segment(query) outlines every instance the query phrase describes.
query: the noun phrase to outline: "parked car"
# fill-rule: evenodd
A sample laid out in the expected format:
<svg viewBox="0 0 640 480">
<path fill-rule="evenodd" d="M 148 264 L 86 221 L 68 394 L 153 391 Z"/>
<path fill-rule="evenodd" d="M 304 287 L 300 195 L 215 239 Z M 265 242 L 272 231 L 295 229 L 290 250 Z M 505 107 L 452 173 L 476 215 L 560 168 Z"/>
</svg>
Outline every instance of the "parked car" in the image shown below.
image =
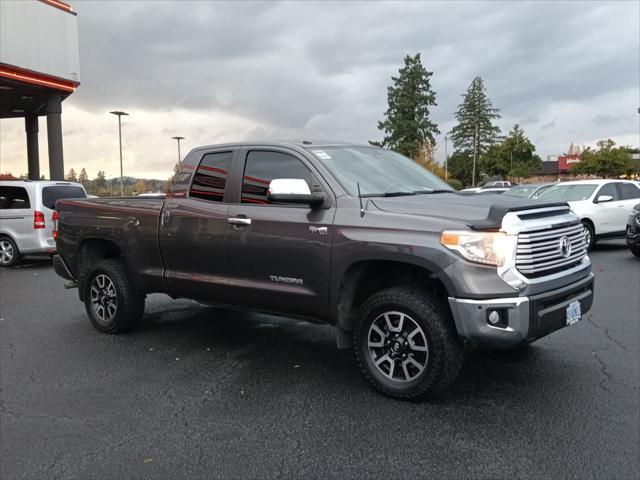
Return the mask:
<svg viewBox="0 0 640 480">
<path fill-rule="evenodd" d="M 0 184 L 0 266 L 5 267 L 13 266 L 19 263 L 22 256 L 26 254 L 51 254 L 55 252 L 55 242 L 52 231 L 53 214 L 56 201 L 62 198 L 86 198 L 86 193 L 84 187 L 78 183 L 51 181 L 3 180 Z"/>
<path fill-rule="evenodd" d="M 557 185 L 557 183 L 539 183 L 533 184 L 518 185 L 511 188 L 505 192 L 506 195 L 515 196 L 526 198 L 536 198 L 540 197 L 543 193 L 553 186 Z"/>
<path fill-rule="evenodd" d="M 437 177 L 404 156 L 380 148 L 347 144 L 316 144 L 306 141 L 299 143 L 238 143 L 195 148 L 184 159 L 164 199 L 148 198 L 65 200 L 58 201 L 58 255 L 53 259 L 56 272 L 77 288 L 91 323 L 101 332 L 116 333 L 133 328 L 143 315 L 146 293 L 162 292 L 203 302 L 335 324 L 338 348 L 352 348 L 365 377 L 383 393 L 410 400 L 438 394 L 455 380 L 463 360 L 463 340 L 491 348 L 511 348 L 523 345 L 576 322 L 592 307 L 594 282 L 580 221 L 565 202 L 543 202 L 513 197 L 459 195 Z"/>
<path fill-rule="evenodd" d="M 465 195 L 474 194 L 501 194 L 509 190 L 509 188 L 501 187 L 486 187 L 488 188 L 480 187 L 473 187 L 471 188 L 467 188 L 459 191 L 458 193 Z"/>
<path fill-rule="evenodd" d="M 627 225 L 626 238 L 626 242 L 633 255 L 640 257 L 640 203 L 635 206 L 628 219 Z"/>
<path fill-rule="evenodd" d="M 544 192 L 539 198 L 543 200 L 556 201 L 567 201 L 574 213 L 580 217 L 584 227 L 586 241 L 589 250 L 599 240 L 609 238 L 624 238 L 628 216 L 640 198 L 640 183 L 633 181 L 604 179 L 562 182 Z"/>
<path fill-rule="evenodd" d="M 491 181 L 486 183 L 481 187 L 481 189 L 494 188 L 510 188 L 517 185 L 509 181 Z"/>
</svg>

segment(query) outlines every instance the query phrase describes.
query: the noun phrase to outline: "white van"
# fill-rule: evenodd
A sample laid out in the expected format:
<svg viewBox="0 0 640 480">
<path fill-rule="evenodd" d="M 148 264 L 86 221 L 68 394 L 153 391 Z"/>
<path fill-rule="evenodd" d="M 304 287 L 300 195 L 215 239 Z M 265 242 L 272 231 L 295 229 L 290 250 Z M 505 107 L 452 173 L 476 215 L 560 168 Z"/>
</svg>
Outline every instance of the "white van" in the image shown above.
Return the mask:
<svg viewBox="0 0 640 480">
<path fill-rule="evenodd" d="M 53 236 L 53 216 L 56 200 L 64 198 L 86 198 L 87 194 L 83 186 L 78 183 L 59 181 L 34 181 L 22 180 L 18 181 L 9 180 L 0 182 L 0 267 L 6 267 L 18 264 L 22 256 L 28 254 L 54 254 L 56 248 Z"/>
</svg>

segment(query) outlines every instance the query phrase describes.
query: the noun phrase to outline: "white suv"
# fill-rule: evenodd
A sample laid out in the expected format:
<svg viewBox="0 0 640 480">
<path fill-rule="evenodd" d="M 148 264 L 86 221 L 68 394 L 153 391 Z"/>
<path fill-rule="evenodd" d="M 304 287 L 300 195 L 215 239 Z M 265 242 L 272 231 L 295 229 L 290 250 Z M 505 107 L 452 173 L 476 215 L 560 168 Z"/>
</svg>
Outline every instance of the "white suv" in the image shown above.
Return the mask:
<svg viewBox="0 0 640 480">
<path fill-rule="evenodd" d="M 562 182 L 549 189 L 538 198 L 542 200 L 558 200 L 567 201 L 574 213 L 581 218 L 585 229 L 585 238 L 586 238 L 588 250 L 600 239 L 609 238 L 624 238 L 627 221 L 629 215 L 640 198 L 640 183 L 633 181 L 609 179 L 611 180 L 590 180 Z"/>
<path fill-rule="evenodd" d="M 53 216 L 56 200 L 64 198 L 86 198 L 86 192 L 82 184 L 60 181 L 0 181 L 0 266 L 4 267 L 16 265 L 24 254 L 50 254 L 55 253 L 56 246 L 53 236 Z"/>
</svg>

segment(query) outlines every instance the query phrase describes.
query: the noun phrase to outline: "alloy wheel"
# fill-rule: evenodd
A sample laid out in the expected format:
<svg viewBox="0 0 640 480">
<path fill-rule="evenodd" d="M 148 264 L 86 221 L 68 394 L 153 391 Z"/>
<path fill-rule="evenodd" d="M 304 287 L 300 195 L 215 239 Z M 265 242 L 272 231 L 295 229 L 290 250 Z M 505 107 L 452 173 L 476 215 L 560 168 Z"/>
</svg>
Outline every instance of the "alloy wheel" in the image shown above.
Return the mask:
<svg viewBox="0 0 640 480">
<path fill-rule="evenodd" d="M 110 322 L 114 318 L 117 311 L 117 296 L 115 286 L 111 279 L 106 274 L 98 274 L 93 278 L 90 289 L 91 301 L 92 307 L 98 319 L 105 323 Z"/>
<path fill-rule="evenodd" d="M 0 240 L 0 264 L 10 264 L 13 259 L 15 253 L 13 247 L 9 241 L 5 240 Z"/>
<path fill-rule="evenodd" d="M 381 314 L 373 321 L 369 329 L 367 337 L 369 356 L 379 372 L 389 379 L 398 382 L 408 382 L 417 378 L 426 368 L 429 357 L 429 350 L 425 332 L 415 320 L 405 313 L 394 311 L 390 311 Z"/>
</svg>

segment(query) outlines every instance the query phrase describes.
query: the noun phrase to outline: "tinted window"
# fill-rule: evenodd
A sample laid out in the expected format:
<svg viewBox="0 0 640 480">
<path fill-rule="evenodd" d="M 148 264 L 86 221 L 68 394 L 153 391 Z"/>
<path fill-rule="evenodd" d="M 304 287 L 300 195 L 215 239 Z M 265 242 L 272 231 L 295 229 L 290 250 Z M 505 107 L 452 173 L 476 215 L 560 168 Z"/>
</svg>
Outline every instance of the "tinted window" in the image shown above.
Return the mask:
<svg viewBox="0 0 640 480">
<path fill-rule="evenodd" d="M 42 193 L 42 202 L 44 206 L 50 209 L 55 209 L 56 200 L 68 198 L 86 198 L 86 193 L 81 187 L 73 186 L 48 186 L 43 188 Z"/>
<path fill-rule="evenodd" d="M 30 208 L 30 204 L 28 195 L 26 189 L 22 187 L 6 186 L 0 186 L 0 209 L 26 209 Z"/>
<path fill-rule="evenodd" d="M 606 183 L 600 190 L 597 195 L 597 197 L 603 196 L 604 195 L 608 195 L 612 197 L 614 201 L 620 199 L 620 196 L 616 187 L 616 183 Z"/>
<path fill-rule="evenodd" d="M 195 173 L 190 192 L 190 196 L 193 197 L 215 202 L 222 202 L 223 200 L 226 183 L 231 165 L 233 152 L 221 152 L 206 154 L 203 158 Z"/>
<path fill-rule="evenodd" d="M 525 197 L 526 198 L 531 197 L 538 187 L 536 186 L 518 186 L 512 188 L 504 194 L 510 196 Z"/>
<path fill-rule="evenodd" d="M 636 199 L 640 198 L 640 189 L 634 185 L 630 183 L 618 183 L 618 187 L 620 194 L 621 199 L 623 200 Z"/>
<path fill-rule="evenodd" d="M 314 179 L 312 174 L 308 168 L 298 159 L 290 155 L 278 152 L 262 151 L 250 151 L 247 157 L 244 174 L 242 188 L 242 203 L 267 204 L 272 203 L 267 198 L 268 188 L 272 179 L 304 179 L 311 189 Z"/>
</svg>

